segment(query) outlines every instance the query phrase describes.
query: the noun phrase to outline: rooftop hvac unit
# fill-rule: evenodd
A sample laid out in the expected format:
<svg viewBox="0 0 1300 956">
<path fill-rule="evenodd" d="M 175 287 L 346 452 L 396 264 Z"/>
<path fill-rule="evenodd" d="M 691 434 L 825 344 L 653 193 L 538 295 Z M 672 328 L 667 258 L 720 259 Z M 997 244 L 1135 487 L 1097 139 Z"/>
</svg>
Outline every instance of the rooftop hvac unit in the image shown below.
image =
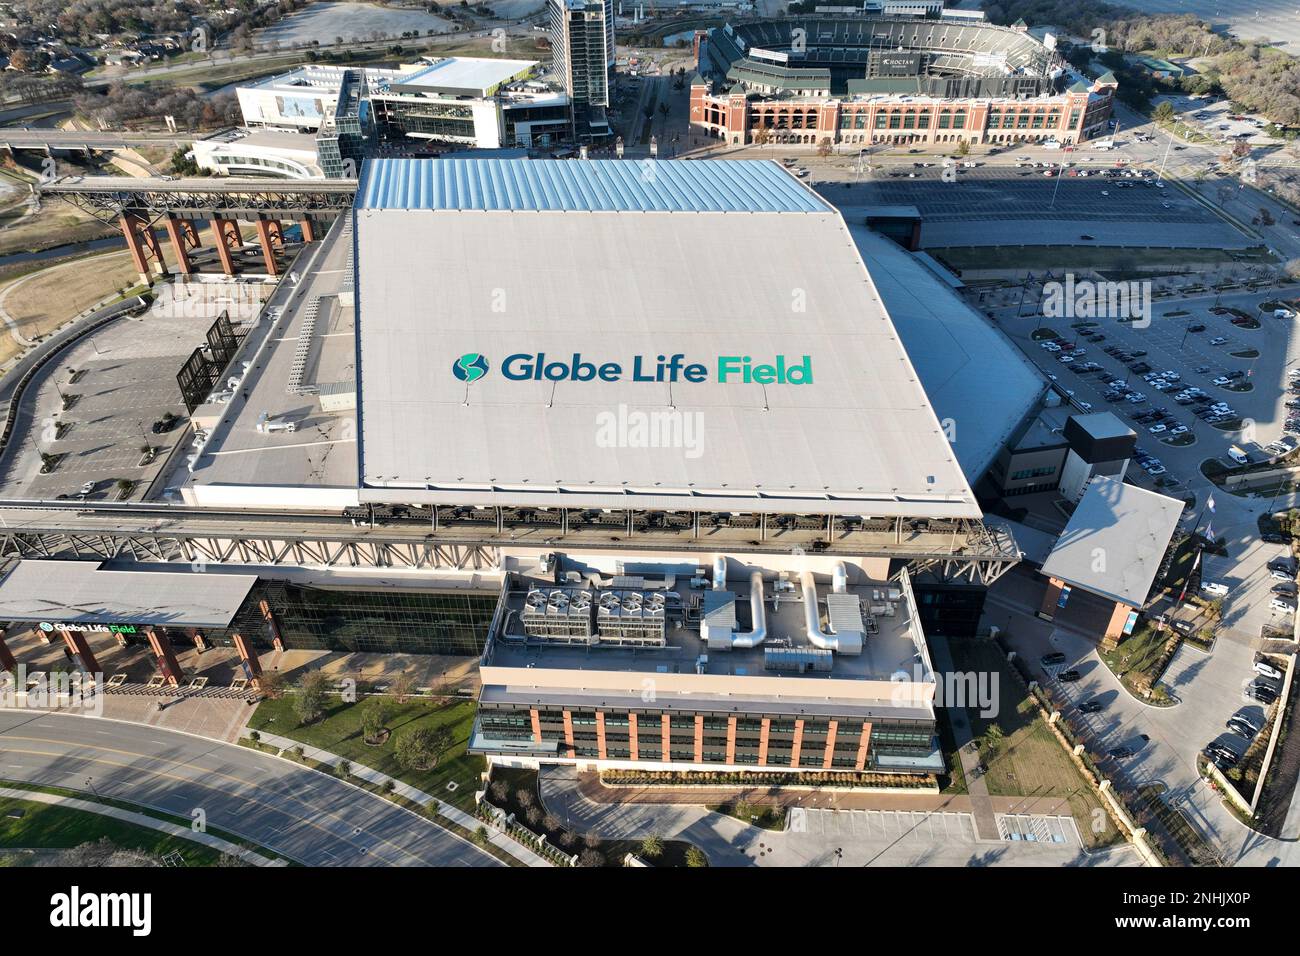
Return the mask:
<svg viewBox="0 0 1300 956">
<path fill-rule="evenodd" d="M 769 646 L 764 648 L 764 670 L 788 673 L 830 673 L 833 667 L 833 653 L 829 650 L 804 647 L 777 647 Z"/>
</svg>

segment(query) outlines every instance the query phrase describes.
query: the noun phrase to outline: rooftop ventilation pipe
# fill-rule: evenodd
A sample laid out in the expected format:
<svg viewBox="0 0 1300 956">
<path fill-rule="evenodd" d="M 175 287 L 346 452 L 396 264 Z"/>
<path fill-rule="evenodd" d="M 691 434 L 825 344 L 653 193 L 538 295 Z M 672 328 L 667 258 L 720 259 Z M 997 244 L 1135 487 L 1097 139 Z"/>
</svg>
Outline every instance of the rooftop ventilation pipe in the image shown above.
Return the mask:
<svg viewBox="0 0 1300 956">
<path fill-rule="evenodd" d="M 804 570 L 801 575 L 805 612 L 807 638 L 814 647 L 848 655 L 861 655 L 864 636 L 859 632 L 846 632 L 842 634 L 834 635 L 823 632 L 820 628 L 817 593 L 814 575 L 810 570 Z M 836 570 L 835 583 L 839 584 L 839 571 L 844 567 L 841 563 Z"/>
<path fill-rule="evenodd" d="M 727 570 L 727 560 L 725 556 L 718 555 L 714 557 L 713 586 L 713 590 L 724 590 L 726 586 Z"/>
<path fill-rule="evenodd" d="M 706 638 L 709 649 L 717 650 L 747 649 L 759 647 L 766 639 L 767 635 L 763 573 L 756 569 L 750 576 L 750 584 L 751 630 L 747 632 L 708 633 Z M 726 559 L 717 559 L 725 563 Z"/>
</svg>

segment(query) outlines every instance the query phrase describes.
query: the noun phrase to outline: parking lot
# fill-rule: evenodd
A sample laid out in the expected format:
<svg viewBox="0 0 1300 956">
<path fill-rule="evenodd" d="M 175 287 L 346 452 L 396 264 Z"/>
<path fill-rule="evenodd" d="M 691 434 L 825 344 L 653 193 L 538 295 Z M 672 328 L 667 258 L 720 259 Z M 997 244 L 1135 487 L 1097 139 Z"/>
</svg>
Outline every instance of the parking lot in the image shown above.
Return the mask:
<svg viewBox="0 0 1300 956">
<path fill-rule="evenodd" d="M 858 182 L 818 182 L 817 189 L 849 217 L 865 213 L 865 207 L 876 205 L 916 205 L 924 220 L 922 239 L 925 246 L 1004 244 L 1049 244 L 1095 242 L 1101 245 L 1174 246 L 1245 248 L 1259 241 L 1245 235 L 1173 184 L 1157 185 L 1157 172 L 1126 176 L 1111 161 L 1066 154 L 1062 159 L 1035 159 L 1016 168 L 1016 159 L 1002 156 L 973 168 L 954 166 L 946 174 L 941 161 L 931 157 L 879 167 Z M 1058 177 L 1061 161 L 1075 164 Z"/>
<path fill-rule="evenodd" d="M 33 412 L 16 433 L 0 462 L 5 498 L 48 498 L 79 497 L 85 487 L 87 499 L 141 498 L 177 442 L 188 433 L 176 375 L 194 348 L 202 344 L 213 316 L 188 314 L 189 308 L 152 308 L 140 317 L 115 320 L 74 345 L 40 372 L 23 404 Z M 42 454 L 58 458 L 50 474 L 41 474 Z M 171 426 L 160 432 L 152 430 L 168 414 L 174 416 Z M 145 464 L 142 450 L 146 444 L 156 449 L 153 459 Z"/>
<path fill-rule="evenodd" d="M 1259 304 L 1278 295 L 1246 294 L 1154 300 L 1150 325 L 1121 322 L 1113 318 L 1089 319 L 1018 317 L 994 303 L 998 323 L 1059 388 L 1093 410 L 1112 410 L 1139 432 L 1139 450 L 1159 459 L 1174 478 L 1186 478 L 1206 458 L 1217 458 L 1230 465 L 1225 453 L 1234 442 L 1266 444 L 1282 436 L 1286 413 L 1288 371 L 1297 365 L 1294 319 L 1278 319 L 1257 309 Z M 1212 424 L 1196 411 L 1223 402 L 1231 408 L 1228 419 Z M 1256 330 L 1232 324 L 1234 313 L 1215 314 L 1213 310 L 1232 307 L 1259 320 Z M 1042 346 L 1047 329 L 1069 342 L 1060 351 Z M 1179 403 L 1175 398 L 1186 389 L 1197 389 L 1208 401 Z M 1164 411 L 1166 428 L 1153 434 L 1152 410 Z M 1154 382 L 1163 371 L 1177 376 L 1162 393 Z M 1116 385 L 1143 396 L 1141 400 L 1116 399 Z M 1188 430 L 1177 437 L 1168 437 L 1180 425 Z M 1073 346 L 1074 361 L 1060 361 Z M 1295 295 L 1294 286 L 1277 294 L 1287 297 Z M 1106 350 L 1129 356 L 1127 363 Z M 1225 430 L 1242 425 L 1247 432 Z"/>
</svg>

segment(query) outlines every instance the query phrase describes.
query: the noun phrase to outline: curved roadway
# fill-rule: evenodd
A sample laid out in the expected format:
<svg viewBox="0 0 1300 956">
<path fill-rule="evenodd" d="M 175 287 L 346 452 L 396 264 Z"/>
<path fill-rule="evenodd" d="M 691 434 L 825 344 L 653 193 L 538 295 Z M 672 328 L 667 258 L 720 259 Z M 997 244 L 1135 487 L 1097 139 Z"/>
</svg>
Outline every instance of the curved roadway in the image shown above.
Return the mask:
<svg viewBox="0 0 1300 956">
<path fill-rule="evenodd" d="M 296 861 L 314 866 L 498 866 L 503 864 L 464 840 L 389 801 L 325 775 L 256 751 L 145 725 L 32 711 L 0 710 L 0 779 L 54 786 L 111 797 L 191 818 L 194 810 L 203 809 L 208 826 L 241 836 Z"/>
</svg>

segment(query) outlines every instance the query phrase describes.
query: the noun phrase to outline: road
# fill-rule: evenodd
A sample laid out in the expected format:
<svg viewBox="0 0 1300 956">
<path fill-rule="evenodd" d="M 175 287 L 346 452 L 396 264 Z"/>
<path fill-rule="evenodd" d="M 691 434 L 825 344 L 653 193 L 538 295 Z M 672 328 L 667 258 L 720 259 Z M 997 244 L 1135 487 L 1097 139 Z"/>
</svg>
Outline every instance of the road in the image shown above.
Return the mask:
<svg viewBox="0 0 1300 956">
<path fill-rule="evenodd" d="M 160 809 L 188 819 L 202 809 L 208 826 L 241 836 L 296 861 L 315 866 L 499 866 L 497 859 L 413 813 L 329 776 L 248 749 L 145 725 L 31 711 L 0 710 L 0 779 L 62 787 Z"/>
</svg>

